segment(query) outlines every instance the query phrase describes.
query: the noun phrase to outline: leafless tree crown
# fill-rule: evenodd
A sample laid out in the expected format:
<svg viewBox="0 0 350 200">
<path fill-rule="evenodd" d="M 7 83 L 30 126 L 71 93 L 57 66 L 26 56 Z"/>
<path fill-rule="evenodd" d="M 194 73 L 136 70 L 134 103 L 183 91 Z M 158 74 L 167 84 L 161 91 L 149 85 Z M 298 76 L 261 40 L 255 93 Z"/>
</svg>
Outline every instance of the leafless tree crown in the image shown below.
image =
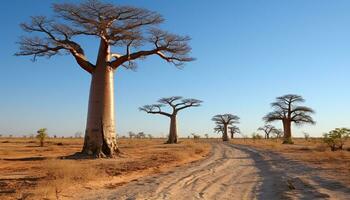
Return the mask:
<svg viewBox="0 0 350 200">
<path fill-rule="evenodd" d="M 157 55 L 164 60 L 177 66 L 180 66 L 186 62 L 194 60 L 189 55 L 191 49 L 188 43 L 190 38 L 186 36 L 181 36 L 169 33 L 156 27 L 165 20 L 157 13 L 144 9 L 127 6 L 122 6 L 106 3 L 96 0 L 89 0 L 79 4 L 64 3 L 62 4 L 54 4 L 53 9 L 56 15 L 52 18 L 41 16 L 33 16 L 30 22 L 21 24 L 22 29 L 27 32 L 32 33 L 32 37 L 22 37 L 19 42 L 20 50 L 14 55 L 21 56 L 33 56 L 33 61 L 38 57 L 50 57 L 56 55 L 70 53 L 82 68 L 91 73 L 93 72 L 96 66 L 88 60 L 83 49 L 76 39 L 79 36 L 92 36 L 100 39 L 106 51 L 111 46 L 117 48 L 116 52 L 110 52 L 108 61 L 110 66 L 115 69 L 120 66 L 134 69 L 136 66 L 135 60 L 151 55 Z"/>
<path fill-rule="evenodd" d="M 263 126 L 258 128 L 258 130 L 263 131 L 264 131 L 265 134 L 269 134 L 275 131 L 276 130 L 277 130 L 273 125 L 267 124 Z"/>
<path fill-rule="evenodd" d="M 177 114 L 178 112 L 179 111 L 189 107 L 197 107 L 201 105 L 202 101 L 201 100 L 193 99 L 194 98 L 186 99 L 182 98 L 184 97 L 176 96 L 171 96 L 173 97 L 163 98 L 159 99 L 158 102 L 159 104 L 146 105 L 142 107 L 139 108 L 140 111 L 144 111 L 151 114 L 161 114 L 170 117 Z M 166 105 L 171 107 L 172 108 L 172 112 L 165 112 L 161 109 Z"/>
<path fill-rule="evenodd" d="M 240 127 L 234 126 L 230 126 L 229 129 L 231 133 L 241 133 L 240 129 L 238 128 Z"/>
<path fill-rule="evenodd" d="M 298 103 L 302 103 L 306 101 L 301 97 L 302 96 L 292 94 L 288 94 L 280 97 L 277 97 L 275 102 L 271 103 L 271 105 L 274 110 L 266 115 L 263 119 L 267 122 L 270 122 L 278 120 L 288 120 L 297 124 L 301 124 L 306 123 L 314 124 L 315 122 L 309 114 L 313 114 L 314 110 L 308 107 L 304 106 L 299 106 Z"/>
<path fill-rule="evenodd" d="M 237 116 L 232 114 L 218 114 L 220 115 L 216 115 L 212 118 L 212 122 L 213 121 L 218 125 L 222 125 L 226 124 L 227 125 L 231 125 L 237 123 L 239 123 L 239 119 L 241 119 Z"/>
</svg>

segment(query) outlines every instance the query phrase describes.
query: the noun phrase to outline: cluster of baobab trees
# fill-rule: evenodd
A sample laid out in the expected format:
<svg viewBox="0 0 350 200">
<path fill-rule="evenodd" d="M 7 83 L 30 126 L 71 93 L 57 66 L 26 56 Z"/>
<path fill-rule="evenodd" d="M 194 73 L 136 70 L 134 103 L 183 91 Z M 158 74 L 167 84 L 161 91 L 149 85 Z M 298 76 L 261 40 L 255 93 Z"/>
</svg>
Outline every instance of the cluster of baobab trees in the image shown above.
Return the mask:
<svg viewBox="0 0 350 200">
<path fill-rule="evenodd" d="M 137 68 L 137 61 L 153 55 L 157 56 L 161 59 L 178 67 L 195 59 L 189 55 L 191 48 L 188 43 L 191 39 L 187 36 L 181 36 L 162 30 L 157 26 L 165 20 L 160 14 L 144 9 L 128 6 L 123 6 L 102 2 L 98 0 L 88 0 L 79 4 L 69 3 L 63 3 L 53 4 L 53 10 L 55 14 L 53 17 L 39 16 L 32 16 L 30 22 L 21 24 L 22 29 L 32 35 L 20 37 L 19 50 L 15 55 L 20 56 L 33 56 L 33 62 L 38 57 L 51 57 L 57 55 L 67 54 L 72 56 L 78 65 L 91 76 L 89 101 L 84 143 L 81 154 L 96 157 L 112 157 L 119 152 L 116 139 L 115 117 L 114 110 L 114 75 L 119 68 L 133 69 Z M 186 99 L 176 96 L 160 99 L 157 104 L 142 106 L 140 110 L 153 114 L 160 114 L 170 118 L 170 127 L 168 143 L 177 143 L 177 129 L 176 116 L 179 111 L 186 108 L 199 106 L 202 101 L 195 99 Z M 291 134 L 290 127 L 290 122 L 301 123 L 313 123 L 312 119 L 304 114 L 313 111 L 305 107 L 297 107 L 292 110 L 291 104 L 302 101 L 301 97 L 296 96 L 291 98 L 280 98 L 274 106 L 276 110 L 265 117 L 267 122 L 282 120 L 284 126 L 285 138 L 290 138 Z M 239 117 L 229 114 L 215 115 L 213 119 L 217 125 L 216 130 L 223 133 L 223 139 L 228 140 L 228 129 L 234 134 L 240 130 L 232 124 L 238 123 Z M 97 58 L 94 63 L 88 59 L 83 48 L 79 42 L 82 37 L 96 38 L 99 42 Z M 172 109 L 169 113 L 161 110 L 166 105 Z"/>
<path fill-rule="evenodd" d="M 315 122 L 311 116 L 314 112 L 314 110 L 306 106 L 300 105 L 306 101 L 299 95 L 293 94 L 288 94 L 276 98 L 276 101 L 271 104 L 273 111 L 264 116 L 263 119 L 267 124 L 257 129 L 265 133 L 265 138 L 269 139 L 271 134 L 277 135 L 278 138 L 283 134 L 283 144 L 289 144 L 293 143 L 292 138 L 292 132 L 291 128 L 293 123 L 297 125 L 310 124 L 315 124 Z M 239 124 L 239 117 L 235 115 L 231 114 L 219 114 L 221 115 L 216 115 L 211 119 L 215 122 L 216 126 L 214 129 L 215 132 L 222 133 L 222 137 L 223 141 L 228 141 L 228 130 L 231 134 L 232 139 L 235 133 L 241 133 L 238 127 L 233 124 Z M 272 124 L 268 124 L 275 121 L 281 121 L 283 126 L 283 131 L 274 127 Z"/>
</svg>

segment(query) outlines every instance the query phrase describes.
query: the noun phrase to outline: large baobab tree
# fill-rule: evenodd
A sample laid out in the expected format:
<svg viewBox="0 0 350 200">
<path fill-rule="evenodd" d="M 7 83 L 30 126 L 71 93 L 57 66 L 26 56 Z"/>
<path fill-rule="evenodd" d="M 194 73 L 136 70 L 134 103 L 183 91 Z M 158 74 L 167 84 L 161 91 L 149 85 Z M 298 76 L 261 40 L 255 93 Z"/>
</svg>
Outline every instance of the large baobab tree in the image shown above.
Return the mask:
<svg viewBox="0 0 350 200">
<path fill-rule="evenodd" d="M 271 103 L 271 105 L 274 110 L 266 115 L 263 119 L 268 123 L 269 122 L 280 120 L 282 121 L 283 125 L 284 132 L 283 141 L 284 144 L 293 143 L 291 136 L 292 136 L 291 127 L 292 122 L 298 125 L 307 124 L 315 124 L 315 122 L 310 115 L 314 113 L 313 109 L 309 108 L 309 107 L 297 105 L 306 101 L 300 96 L 293 94 L 289 94 L 283 96 L 277 97 L 275 102 Z"/>
<path fill-rule="evenodd" d="M 178 96 L 172 96 L 174 97 L 163 98 L 159 99 L 158 102 L 160 104 L 146 105 L 144 106 L 139 108 L 140 111 L 144 111 L 150 114 L 158 114 L 166 116 L 170 118 L 170 125 L 169 134 L 168 138 L 167 143 L 171 144 L 173 143 L 177 143 L 177 116 L 178 112 L 184 109 L 191 107 L 196 107 L 200 106 L 202 102 L 201 100 L 193 99 L 183 99 L 182 97 Z M 170 112 L 166 112 L 161 109 L 166 105 L 171 107 L 171 111 Z"/>
<path fill-rule="evenodd" d="M 22 37 L 19 42 L 20 50 L 14 55 L 21 56 L 33 56 L 34 62 L 37 57 L 48 57 L 63 54 L 70 54 L 81 68 L 91 75 L 91 82 L 87 120 L 84 143 L 82 153 L 96 157 L 111 157 L 118 152 L 116 136 L 114 105 L 114 73 L 118 68 L 135 69 L 137 60 L 142 59 L 148 56 L 155 55 L 168 62 L 178 66 L 193 60 L 189 55 L 191 49 L 188 44 L 189 37 L 175 35 L 159 29 L 156 26 L 164 21 L 161 15 L 155 12 L 135 7 L 115 5 L 94 0 L 90 0 L 79 4 L 66 3 L 53 5 L 54 17 L 37 16 L 31 17 L 31 22 L 20 24 L 24 31 L 32 33 L 32 37 Z M 97 39 L 99 43 L 96 62 L 92 63 L 87 57 L 83 48 L 78 42 L 81 37 L 89 37 Z"/>
<path fill-rule="evenodd" d="M 219 115 L 215 115 L 212 119 L 216 124 L 216 126 L 214 130 L 217 132 L 221 132 L 223 133 L 222 136 L 223 141 L 228 141 L 228 127 L 231 126 L 236 123 L 239 123 L 239 117 L 235 115 L 231 114 L 221 114 Z"/>
<path fill-rule="evenodd" d="M 269 124 L 265 124 L 264 126 L 258 128 L 257 130 L 259 131 L 263 131 L 265 135 L 265 138 L 268 139 L 271 137 L 269 136 L 278 130 L 274 127 L 275 126 Z"/>
</svg>

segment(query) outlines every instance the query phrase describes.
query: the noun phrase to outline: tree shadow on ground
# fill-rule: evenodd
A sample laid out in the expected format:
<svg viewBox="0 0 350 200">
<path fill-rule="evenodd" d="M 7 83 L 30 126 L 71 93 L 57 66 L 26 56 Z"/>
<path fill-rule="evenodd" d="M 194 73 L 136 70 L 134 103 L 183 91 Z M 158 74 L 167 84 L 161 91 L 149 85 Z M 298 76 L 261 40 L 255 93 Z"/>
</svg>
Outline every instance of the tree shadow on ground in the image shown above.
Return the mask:
<svg viewBox="0 0 350 200">
<path fill-rule="evenodd" d="M 322 192 L 313 185 L 316 185 L 329 190 L 341 192 L 346 195 L 350 195 L 350 190 L 349 186 L 343 184 L 343 183 L 333 180 L 326 179 L 316 174 L 318 169 L 306 166 L 299 162 L 288 159 L 275 152 L 267 151 L 258 151 L 252 148 L 242 145 L 231 145 L 231 146 L 248 154 L 254 161 L 259 171 L 259 175 L 263 182 L 256 189 L 258 199 L 291 199 L 291 197 L 297 197 L 300 199 L 327 199 L 331 196 Z M 309 184 L 302 180 L 302 177 L 306 177 L 316 184 Z"/>
</svg>

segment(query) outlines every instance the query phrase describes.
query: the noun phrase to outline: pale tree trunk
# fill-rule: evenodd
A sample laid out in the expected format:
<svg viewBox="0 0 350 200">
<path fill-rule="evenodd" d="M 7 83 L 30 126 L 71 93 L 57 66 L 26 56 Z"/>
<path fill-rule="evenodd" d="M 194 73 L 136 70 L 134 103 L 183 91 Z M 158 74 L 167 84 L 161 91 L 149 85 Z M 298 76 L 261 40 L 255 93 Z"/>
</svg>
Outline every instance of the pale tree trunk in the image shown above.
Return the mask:
<svg viewBox="0 0 350 200">
<path fill-rule="evenodd" d="M 176 115 L 174 115 L 170 117 L 170 124 L 169 135 L 167 143 L 169 144 L 176 143 L 177 143 L 177 122 Z"/>
<path fill-rule="evenodd" d="M 222 137 L 223 141 L 228 141 L 228 134 L 227 131 L 228 133 L 227 128 L 228 130 L 228 125 L 226 124 L 224 124 L 224 129 L 223 136 Z"/>
<path fill-rule="evenodd" d="M 116 135 L 114 105 L 114 70 L 108 65 L 109 57 L 109 49 L 101 40 L 100 48 L 95 71 L 92 73 L 92 77 L 90 91 L 87 122 L 85 134 L 84 145 L 82 152 L 85 154 L 95 157 L 112 157 L 119 152 L 116 141 Z"/>
<path fill-rule="evenodd" d="M 292 143 L 291 132 L 291 121 L 287 120 L 283 121 L 283 126 L 284 130 L 283 141 L 284 144 L 292 144 L 293 142 Z"/>
</svg>

